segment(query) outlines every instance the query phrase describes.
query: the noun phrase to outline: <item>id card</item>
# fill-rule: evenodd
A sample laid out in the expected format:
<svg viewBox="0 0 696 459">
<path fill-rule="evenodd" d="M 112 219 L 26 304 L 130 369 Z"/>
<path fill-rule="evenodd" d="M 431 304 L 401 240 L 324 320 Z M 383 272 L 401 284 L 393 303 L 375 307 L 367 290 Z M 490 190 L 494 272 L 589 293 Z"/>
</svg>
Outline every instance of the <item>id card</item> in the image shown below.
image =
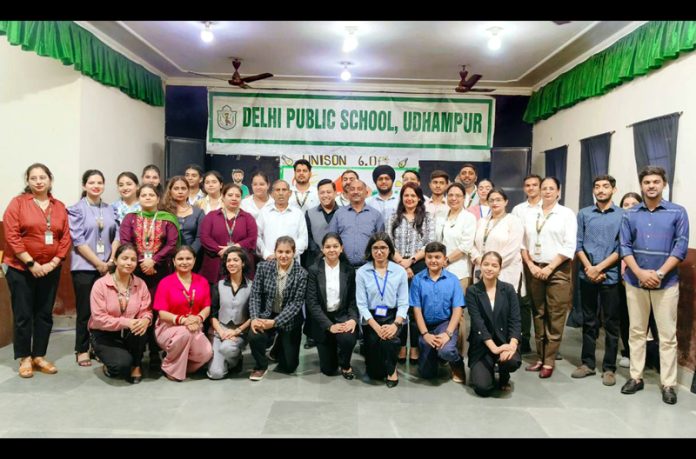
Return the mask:
<svg viewBox="0 0 696 459">
<path fill-rule="evenodd" d="M 388 309 L 386 305 L 380 305 L 376 307 L 374 311 L 374 315 L 378 317 L 386 317 L 387 315 Z"/>
<path fill-rule="evenodd" d="M 96 246 L 96 253 L 100 255 L 103 255 L 105 252 L 105 246 L 102 240 L 98 240 Z"/>
<path fill-rule="evenodd" d="M 534 253 L 535 256 L 541 256 L 541 244 L 537 244 L 539 243 L 535 244 L 535 248 Z"/>
<path fill-rule="evenodd" d="M 45 233 L 45 245 L 52 245 L 53 243 L 53 235 L 51 231 L 49 230 L 48 229 Z"/>
</svg>

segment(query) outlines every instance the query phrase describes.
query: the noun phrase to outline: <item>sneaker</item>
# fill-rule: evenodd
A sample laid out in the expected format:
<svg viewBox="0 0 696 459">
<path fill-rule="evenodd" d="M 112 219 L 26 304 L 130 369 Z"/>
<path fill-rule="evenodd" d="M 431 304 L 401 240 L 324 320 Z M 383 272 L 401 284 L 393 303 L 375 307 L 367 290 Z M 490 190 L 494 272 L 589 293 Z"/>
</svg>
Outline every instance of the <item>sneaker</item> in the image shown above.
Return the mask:
<svg viewBox="0 0 696 459">
<path fill-rule="evenodd" d="M 622 356 L 619 361 L 618 364 L 620 367 L 625 368 L 630 368 L 630 361 L 629 357 L 623 356 Z"/>
<path fill-rule="evenodd" d="M 615 373 L 612 371 L 605 371 L 602 375 L 602 381 L 603 385 L 608 386 L 612 386 L 616 384 Z"/>
<path fill-rule="evenodd" d="M 585 377 L 596 374 L 596 370 L 590 368 L 583 364 L 571 373 L 571 377 L 576 379 Z"/>
<path fill-rule="evenodd" d="M 464 364 L 456 365 L 450 363 L 450 367 L 452 374 L 452 381 L 459 384 L 466 384 L 466 376 Z"/>
<path fill-rule="evenodd" d="M 253 370 L 248 378 L 253 381 L 258 381 L 262 380 L 267 372 L 267 368 L 266 370 Z"/>
</svg>

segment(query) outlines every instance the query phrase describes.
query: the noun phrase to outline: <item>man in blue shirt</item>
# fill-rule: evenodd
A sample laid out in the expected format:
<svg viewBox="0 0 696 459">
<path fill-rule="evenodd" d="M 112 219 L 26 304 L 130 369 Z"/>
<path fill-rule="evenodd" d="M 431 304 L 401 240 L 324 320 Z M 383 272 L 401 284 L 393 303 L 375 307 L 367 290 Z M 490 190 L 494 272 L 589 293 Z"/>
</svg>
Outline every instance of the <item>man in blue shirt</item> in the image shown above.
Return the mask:
<svg viewBox="0 0 696 459">
<path fill-rule="evenodd" d="M 648 323 L 651 307 L 657 324 L 660 344 L 660 377 L 662 388 L 662 398 L 665 403 L 674 404 L 678 401 L 675 389 L 677 382 L 677 348 L 676 327 L 679 293 L 678 264 L 686 258 L 688 246 L 689 230 L 688 216 L 685 208 L 662 199 L 662 193 L 666 183 L 666 173 L 662 167 L 647 166 L 638 174 L 644 201 L 624 213 L 620 233 L 620 251 L 627 268 L 624 274 L 629 315 L 630 378 L 620 391 L 625 394 L 632 394 L 644 388 L 643 377 Z"/>
<path fill-rule="evenodd" d="M 446 258 L 446 248 L 441 242 L 429 242 L 425 248 L 425 262 L 428 268 L 414 276 L 410 289 L 410 304 L 413 308 L 417 326 L 421 335 L 419 339 L 419 373 L 421 377 L 428 379 L 436 377 L 438 370 L 438 357 L 448 362 L 452 372 L 452 381 L 465 384 L 466 378 L 464 362 L 456 346 L 458 335 L 458 326 L 465 303 L 458 277 L 443 269 Z"/>
<path fill-rule="evenodd" d="M 384 230 L 385 224 L 381 213 L 376 209 L 366 204 L 365 199 L 366 185 L 360 180 L 354 180 L 349 186 L 350 205 L 339 208 L 335 214 L 329 225 L 328 232 L 334 232 L 340 235 L 344 243 L 344 251 L 351 264 L 357 269 L 366 263 L 365 252 L 368 241 L 373 234 Z"/>
<path fill-rule="evenodd" d="M 598 297 L 601 302 L 602 322 L 605 329 L 605 351 L 602 366 L 602 383 L 607 386 L 615 385 L 616 358 L 617 354 L 619 329 L 619 234 L 622 218 L 622 210 L 612 202 L 612 198 L 615 191 L 616 180 L 610 175 L 600 175 L 593 179 L 593 194 L 596 201 L 595 205 L 581 209 L 577 217 L 578 225 L 576 254 L 583 266 L 580 276 L 580 284 L 583 319 L 583 342 L 581 355 L 582 363 L 570 376 L 574 378 L 582 378 L 595 374 L 595 352 L 599 329 L 598 314 Z"/>
</svg>

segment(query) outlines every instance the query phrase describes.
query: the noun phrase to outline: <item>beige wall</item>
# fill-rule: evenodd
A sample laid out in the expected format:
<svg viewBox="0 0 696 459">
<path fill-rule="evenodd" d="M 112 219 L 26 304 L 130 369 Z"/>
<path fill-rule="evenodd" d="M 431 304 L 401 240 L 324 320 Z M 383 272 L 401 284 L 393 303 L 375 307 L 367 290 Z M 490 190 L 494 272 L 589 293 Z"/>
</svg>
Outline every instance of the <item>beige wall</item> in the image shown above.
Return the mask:
<svg viewBox="0 0 696 459">
<path fill-rule="evenodd" d="M 104 199 L 110 203 L 118 197 L 115 182 L 117 174 L 124 170 L 132 170 L 138 175 L 145 164 L 154 163 L 163 168 L 164 160 L 164 107 L 153 107 L 129 97 L 116 88 L 104 86 L 55 60 L 9 45 L 5 39 L 0 40 L 0 156 L 4 161 L 0 174 L 0 209 L 4 209 L 24 185 L 23 174 L 27 166 L 34 162 L 44 162 L 54 172 L 54 195 L 68 206 L 78 200 L 81 192 L 81 175 L 84 170 L 92 168 L 100 169 L 106 176 L 107 184 Z"/>
<path fill-rule="evenodd" d="M 673 201 L 686 207 L 690 215 L 690 247 L 696 247 L 696 182 L 693 177 L 696 166 L 696 95 L 692 78 L 696 71 L 696 53 L 691 53 L 644 77 L 638 78 L 601 97 L 584 101 L 569 109 L 563 110 L 548 119 L 535 124 L 533 132 L 533 171 L 542 175 L 544 171 L 544 160 L 542 151 L 568 144 L 567 177 L 565 187 L 565 204 L 577 211 L 578 204 L 580 177 L 580 139 L 610 131 L 616 131 L 612 136 L 609 171 L 617 180 L 616 202 L 628 191 L 640 192 L 634 154 L 633 130 L 625 126 L 635 122 L 675 112 L 684 112 L 679 121 L 679 127 L 673 196 Z"/>
</svg>

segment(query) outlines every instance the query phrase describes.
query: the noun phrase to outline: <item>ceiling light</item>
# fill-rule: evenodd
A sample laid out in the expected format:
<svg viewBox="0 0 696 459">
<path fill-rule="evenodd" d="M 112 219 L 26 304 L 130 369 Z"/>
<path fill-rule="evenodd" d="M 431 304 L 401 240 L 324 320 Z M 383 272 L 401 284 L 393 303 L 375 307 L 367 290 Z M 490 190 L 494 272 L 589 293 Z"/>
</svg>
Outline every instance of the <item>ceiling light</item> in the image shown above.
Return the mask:
<svg viewBox="0 0 696 459">
<path fill-rule="evenodd" d="M 346 27 L 346 32 L 347 34 L 344 40 L 342 50 L 346 53 L 350 52 L 356 49 L 358 45 L 358 41 L 355 33 L 358 27 Z"/>
<path fill-rule="evenodd" d="M 214 36 L 210 28 L 210 27 L 212 23 L 208 21 L 203 22 L 203 23 L 205 27 L 201 32 L 200 36 L 202 41 L 206 43 L 209 43 L 213 41 L 214 37 Z"/>
<path fill-rule="evenodd" d="M 349 62 L 344 62 L 346 61 L 340 63 L 344 66 L 344 68 L 343 72 L 341 72 L 340 76 L 343 81 L 348 81 L 350 80 L 352 75 L 351 74 L 348 69 L 348 66 L 352 64 Z"/>
<path fill-rule="evenodd" d="M 501 46 L 502 42 L 499 34 L 504 30 L 500 27 L 492 27 L 486 30 L 491 34 L 489 39 L 488 44 L 489 49 L 494 50 L 498 50 Z"/>
</svg>

